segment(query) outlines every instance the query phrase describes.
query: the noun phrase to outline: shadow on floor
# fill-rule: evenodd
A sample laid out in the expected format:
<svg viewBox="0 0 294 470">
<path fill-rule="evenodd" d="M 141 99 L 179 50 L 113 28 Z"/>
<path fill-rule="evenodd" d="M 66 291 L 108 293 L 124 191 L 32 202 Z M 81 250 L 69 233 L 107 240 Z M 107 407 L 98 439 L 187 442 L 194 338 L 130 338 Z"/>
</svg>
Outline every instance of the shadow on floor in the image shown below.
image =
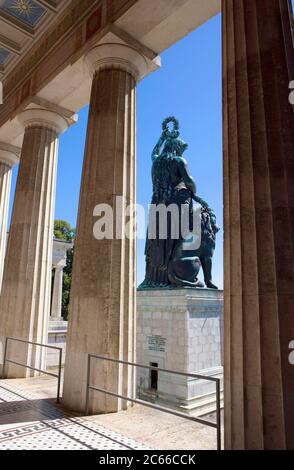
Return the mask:
<svg viewBox="0 0 294 470">
<path fill-rule="evenodd" d="M 43 449 L 55 449 L 59 448 L 66 449 L 82 449 L 86 450 L 103 449 L 120 449 L 131 450 L 145 447 L 132 440 L 118 434 L 94 423 L 85 422 L 82 418 L 64 411 L 61 406 L 57 406 L 52 399 L 35 399 L 28 394 L 10 385 L 5 381 L 0 381 L 0 449 Z"/>
</svg>

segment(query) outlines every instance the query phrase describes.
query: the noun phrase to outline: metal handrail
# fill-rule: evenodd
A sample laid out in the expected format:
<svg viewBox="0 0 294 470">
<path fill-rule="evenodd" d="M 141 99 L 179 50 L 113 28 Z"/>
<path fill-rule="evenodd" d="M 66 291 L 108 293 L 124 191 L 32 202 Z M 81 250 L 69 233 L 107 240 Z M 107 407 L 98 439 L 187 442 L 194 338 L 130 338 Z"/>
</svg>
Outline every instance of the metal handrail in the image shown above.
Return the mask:
<svg viewBox="0 0 294 470">
<path fill-rule="evenodd" d="M 5 373 L 5 367 L 6 363 L 17 365 L 31 370 L 39 372 L 58 379 L 57 390 L 57 397 L 56 402 L 60 404 L 60 394 L 61 380 L 62 358 L 62 347 L 51 346 L 44 344 L 11 337 L 6 337 L 5 344 L 3 363 L 2 370 L 2 379 L 4 379 Z M 59 359 L 58 374 L 56 374 L 26 365 L 27 364 L 20 363 L 7 358 L 8 341 L 13 341 L 36 346 L 45 347 L 43 348 L 58 350 L 59 352 Z"/>
<path fill-rule="evenodd" d="M 90 390 L 96 391 L 102 393 L 118 398 L 145 406 L 150 408 L 192 421 L 215 428 L 217 432 L 217 450 L 221 450 L 221 391 L 220 386 L 221 382 L 220 379 L 192 373 L 188 373 L 166 369 L 121 360 L 93 354 L 88 354 L 87 367 L 86 399 L 85 416 L 89 415 L 89 394 Z M 171 374 L 203 380 L 211 381 L 216 384 L 216 423 L 192 416 L 188 416 L 184 413 L 180 412 L 158 405 L 152 404 L 143 400 L 132 398 L 99 388 L 90 385 L 91 371 L 91 358 L 107 361 L 130 366 L 148 369 Z"/>
</svg>

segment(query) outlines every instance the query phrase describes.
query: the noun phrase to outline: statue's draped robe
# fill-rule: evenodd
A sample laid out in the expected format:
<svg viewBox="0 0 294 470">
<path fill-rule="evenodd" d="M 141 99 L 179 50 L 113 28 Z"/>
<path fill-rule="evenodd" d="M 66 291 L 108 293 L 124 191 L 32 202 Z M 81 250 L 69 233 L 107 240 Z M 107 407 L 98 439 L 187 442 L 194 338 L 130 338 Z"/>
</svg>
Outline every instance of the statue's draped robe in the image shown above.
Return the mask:
<svg viewBox="0 0 294 470">
<path fill-rule="evenodd" d="M 176 245 L 181 239 L 181 210 L 186 210 L 191 214 L 193 210 L 191 192 L 187 187 L 182 177 L 179 165 L 180 157 L 174 157 L 162 155 L 154 159 L 152 170 L 153 194 L 152 203 L 157 206 L 160 204 L 167 206 L 174 204 L 179 208 L 179 228 L 176 240 L 172 235 L 172 231 L 176 227 L 171 224 L 171 219 L 169 213 L 167 219 L 167 237 L 164 239 L 160 239 L 159 226 L 159 213 L 157 213 L 156 226 L 156 235 L 155 239 L 150 239 L 147 232 L 147 238 L 145 250 L 146 262 L 146 275 L 144 283 L 144 287 L 162 287 L 170 285 L 168 278 L 168 265 Z"/>
</svg>

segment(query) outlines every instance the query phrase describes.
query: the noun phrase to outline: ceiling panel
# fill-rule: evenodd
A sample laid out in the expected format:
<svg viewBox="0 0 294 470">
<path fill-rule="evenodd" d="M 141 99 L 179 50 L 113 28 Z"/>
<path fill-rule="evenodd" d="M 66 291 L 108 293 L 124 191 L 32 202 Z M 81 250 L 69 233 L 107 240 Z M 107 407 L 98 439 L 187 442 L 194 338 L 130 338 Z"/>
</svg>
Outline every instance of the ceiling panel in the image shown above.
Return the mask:
<svg viewBox="0 0 294 470">
<path fill-rule="evenodd" d="M 60 17 L 64 11 L 74 0 L 0 0 L 0 46 L 1 50 L 0 73 L 0 79 L 4 81 L 13 69 L 22 59 L 29 50 L 39 39 L 56 19 Z M 7 55 L 7 50 L 10 55 Z"/>
<path fill-rule="evenodd" d="M 19 44 L 23 45 L 26 40 L 27 42 L 28 38 L 21 30 L 20 30 L 16 28 L 11 24 L 9 24 L 4 21 L 0 18 L 0 31 L 1 35 L 6 37 L 10 40 L 12 40 Z"/>
<path fill-rule="evenodd" d="M 13 55 L 10 51 L 5 48 L 0 46 L 0 65 L 3 66 L 7 64 L 10 59 Z"/>
<path fill-rule="evenodd" d="M 13 17 L 17 19 L 23 23 L 27 26 L 31 27 L 36 28 L 41 19 L 49 11 L 44 7 L 39 4 L 34 0 L 2 0 L 0 3 L 0 11 L 7 13 Z"/>
</svg>

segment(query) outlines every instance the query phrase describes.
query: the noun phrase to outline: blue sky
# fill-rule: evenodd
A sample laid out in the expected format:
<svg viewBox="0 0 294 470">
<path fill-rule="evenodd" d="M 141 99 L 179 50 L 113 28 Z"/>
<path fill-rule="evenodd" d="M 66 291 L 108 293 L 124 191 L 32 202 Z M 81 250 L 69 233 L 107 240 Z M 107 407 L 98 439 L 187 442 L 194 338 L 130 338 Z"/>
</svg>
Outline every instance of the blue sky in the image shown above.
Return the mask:
<svg viewBox="0 0 294 470">
<path fill-rule="evenodd" d="M 137 166 L 138 170 L 137 181 L 137 201 L 147 209 L 151 199 L 152 188 L 151 183 L 151 152 L 161 133 L 161 123 L 166 116 L 174 115 L 180 122 L 182 138 L 190 145 L 185 155 L 191 172 L 196 181 L 199 195 L 210 203 L 215 210 L 219 224 L 223 230 L 222 163 L 222 105 L 221 82 L 221 16 L 218 15 L 162 54 L 162 68 L 145 79 L 138 85 L 137 132 Z M 76 224 L 81 174 L 87 123 L 88 106 L 79 112 L 79 123 L 68 130 L 60 139 L 55 218 L 68 220 L 74 227 Z M 223 234 L 222 229 L 218 236 L 214 262 L 214 280 L 221 288 L 223 283 Z M 143 281 L 145 268 L 144 253 L 144 241 L 139 240 L 137 262 L 138 282 Z M 14 191 L 17 173 L 17 168 L 13 173 L 12 198 Z"/>
</svg>

